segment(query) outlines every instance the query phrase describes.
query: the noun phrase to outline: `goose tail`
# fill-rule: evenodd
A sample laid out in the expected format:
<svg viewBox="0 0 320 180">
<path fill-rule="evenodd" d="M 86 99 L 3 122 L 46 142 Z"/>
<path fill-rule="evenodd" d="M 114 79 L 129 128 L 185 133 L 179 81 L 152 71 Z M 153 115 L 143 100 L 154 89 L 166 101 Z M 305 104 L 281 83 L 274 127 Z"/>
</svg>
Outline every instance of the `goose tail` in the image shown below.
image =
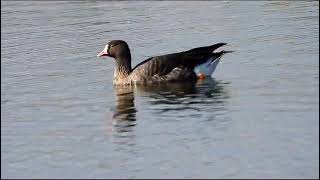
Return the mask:
<svg viewBox="0 0 320 180">
<path fill-rule="evenodd" d="M 205 63 L 199 65 L 194 68 L 194 71 L 199 79 L 204 79 L 206 77 L 211 77 L 219 63 L 221 59 L 221 58 L 224 54 L 233 52 L 235 51 L 228 51 L 222 50 L 222 51 L 214 53 L 213 53 L 214 55 L 208 59 Z"/>
</svg>

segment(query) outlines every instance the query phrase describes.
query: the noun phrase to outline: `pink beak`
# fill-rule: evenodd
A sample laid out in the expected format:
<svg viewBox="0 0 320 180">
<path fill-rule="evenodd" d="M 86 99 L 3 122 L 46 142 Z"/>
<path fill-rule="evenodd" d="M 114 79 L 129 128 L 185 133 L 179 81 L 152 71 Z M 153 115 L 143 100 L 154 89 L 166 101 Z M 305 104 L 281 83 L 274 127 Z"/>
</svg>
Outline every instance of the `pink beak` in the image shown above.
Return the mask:
<svg viewBox="0 0 320 180">
<path fill-rule="evenodd" d="M 107 51 L 105 50 L 101 51 L 97 56 L 98 57 L 104 56 L 108 56 L 109 55 Z"/>
</svg>

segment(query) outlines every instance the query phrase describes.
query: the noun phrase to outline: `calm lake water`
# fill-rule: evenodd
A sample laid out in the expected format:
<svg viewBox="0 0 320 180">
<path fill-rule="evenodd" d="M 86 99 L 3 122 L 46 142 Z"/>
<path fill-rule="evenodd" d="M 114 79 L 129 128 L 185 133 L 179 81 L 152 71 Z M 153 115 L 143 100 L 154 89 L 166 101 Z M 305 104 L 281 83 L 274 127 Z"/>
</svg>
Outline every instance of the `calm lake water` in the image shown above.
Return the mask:
<svg viewBox="0 0 320 180">
<path fill-rule="evenodd" d="M 319 7 L 319 2 L 296 1 L 292 2 L 272 1 L 243 2 L 239 1 L 229 2 L 138 1 L 134 2 L 48 1 L 2 1 L 1 14 L 1 178 L 281 178 L 319 178 Z M 108 41 L 114 39 L 121 39 L 128 42 L 133 56 L 133 66 L 151 56 L 187 50 L 196 47 L 222 42 L 229 43 L 224 49 L 236 51 L 224 56 L 212 78 L 192 84 L 186 84 L 125 88 L 115 88 L 112 84 L 114 64 L 114 59 L 96 57 Z"/>
</svg>

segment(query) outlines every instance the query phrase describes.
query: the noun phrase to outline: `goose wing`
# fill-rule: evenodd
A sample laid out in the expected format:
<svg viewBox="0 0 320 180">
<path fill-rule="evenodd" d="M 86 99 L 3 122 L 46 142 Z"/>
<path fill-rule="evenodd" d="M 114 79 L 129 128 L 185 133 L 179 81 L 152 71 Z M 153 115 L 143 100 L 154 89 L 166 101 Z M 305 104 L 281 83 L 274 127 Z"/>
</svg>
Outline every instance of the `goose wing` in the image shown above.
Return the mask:
<svg viewBox="0 0 320 180">
<path fill-rule="evenodd" d="M 192 69 L 196 66 L 205 62 L 212 57 L 218 57 L 222 55 L 226 51 L 222 51 L 217 53 L 213 53 L 214 50 L 226 44 L 227 43 L 220 43 L 209 46 L 201 47 L 192 49 L 187 51 L 176 53 L 152 57 L 143 61 L 133 68 L 132 73 L 141 76 L 145 76 L 147 77 L 157 75 L 161 76 L 169 73 L 175 68 L 188 68 Z"/>
</svg>

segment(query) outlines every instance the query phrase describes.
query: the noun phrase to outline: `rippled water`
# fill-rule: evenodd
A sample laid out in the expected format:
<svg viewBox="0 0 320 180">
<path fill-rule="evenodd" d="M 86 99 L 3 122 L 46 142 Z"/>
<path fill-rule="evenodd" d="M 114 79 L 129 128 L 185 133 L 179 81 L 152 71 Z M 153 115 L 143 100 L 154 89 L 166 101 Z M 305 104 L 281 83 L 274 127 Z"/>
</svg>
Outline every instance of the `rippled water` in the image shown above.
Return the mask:
<svg viewBox="0 0 320 180">
<path fill-rule="evenodd" d="M 1 178 L 148 178 L 152 177 L 163 178 L 315 178 L 319 176 L 319 2 L 294 1 L 222 2 L 187 2 L 179 1 L 160 2 L 138 1 L 134 2 L 48 1 L 2 1 L 1 14 Z M 231 54 L 225 55 L 214 74 L 214 78 L 192 84 L 174 84 L 144 87 L 116 88 L 112 86 L 114 59 L 97 59 L 96 55 L 110 39 L 125 39 L 131 48 L 134 65 L 151 56 L 175 52 L 220 42 L 230 43 L 225 49 L 236 50 Z"/>
</svg>

